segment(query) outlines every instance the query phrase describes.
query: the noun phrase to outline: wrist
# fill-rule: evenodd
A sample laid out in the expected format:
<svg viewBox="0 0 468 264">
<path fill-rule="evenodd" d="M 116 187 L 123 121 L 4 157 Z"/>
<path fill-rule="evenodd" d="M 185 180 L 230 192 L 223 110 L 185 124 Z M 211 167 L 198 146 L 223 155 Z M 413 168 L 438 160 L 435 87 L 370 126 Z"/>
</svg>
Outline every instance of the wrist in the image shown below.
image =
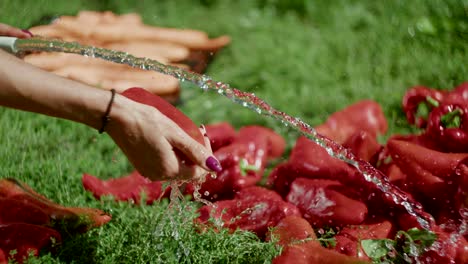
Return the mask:
<svg viewBox="0 0 468 264">
<path fill-rule="evenodd" d="M 101 135 L 105 130 L 107 125 L 110 120 L 110 114 L 116 93 L 116 91 L 115 89 L 111 89 L 111 97 L 106 109 L 106 110 L 102 118 L 102 123 L 100 128 L 98 131 Z"/>
<path fill-rule="evenodd" d="M 111 135 L 117 132 L 121 132 L 129 127 L 134 127 L 138 124 L 135 123 L 140 119 L 138 116 L 142 111 L 140 104 L 127 98 L 119 93 L 116 93 L 113 101 L 112 108 L 109 114 L 109 120 L 106 127 L 105 127 L 104 131 Z M 99 130 L 102 125 L 102 118 L 101 122 L 96 129 Z M 109 99 L 110 101 L 110 94 Z"/>
</svg>

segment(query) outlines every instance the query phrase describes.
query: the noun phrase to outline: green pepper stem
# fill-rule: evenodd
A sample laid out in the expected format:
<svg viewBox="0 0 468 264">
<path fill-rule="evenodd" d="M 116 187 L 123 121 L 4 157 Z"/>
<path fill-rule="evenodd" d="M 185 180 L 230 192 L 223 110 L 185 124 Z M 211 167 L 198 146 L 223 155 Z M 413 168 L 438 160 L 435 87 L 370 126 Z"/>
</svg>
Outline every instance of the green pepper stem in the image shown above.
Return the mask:
<svg viewBox="0 0 468 264">
<path fill-rule="evenodd" d="M 445 114 L 441 117 L 441 122 L 443 127 L 446 128 L 459 128 L 461 124 L 461 118 L 462 110 L 458 108 L 454 110 Z"/>
<path fill-rule="evenodd" d="M 249 164 L 247 160 L 245 159 L 240 159 L 239 164 L 240 169 L 242 177 L 247 175 L 247 171 L 252 171 L 256 172 L 260 169 L 257 166 Z"/>
</svg>

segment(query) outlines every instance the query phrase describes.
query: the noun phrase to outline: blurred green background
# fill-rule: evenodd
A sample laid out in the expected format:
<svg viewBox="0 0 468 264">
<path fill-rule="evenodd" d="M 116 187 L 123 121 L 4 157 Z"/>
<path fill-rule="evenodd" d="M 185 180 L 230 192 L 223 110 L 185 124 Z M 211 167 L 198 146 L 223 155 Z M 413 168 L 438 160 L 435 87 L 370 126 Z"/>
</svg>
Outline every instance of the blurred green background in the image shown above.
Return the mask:
<svg viewBox="0 0 468 264">
<path fill-rule="evenodd" d="M 195 1 L 173 0 L 72 1 L 48 0 L 0 0 L 0 22 L 23 28 L 27 28 L 59 15 L 74 15 L 81 10 L 109 10 L 119 14 L 137 11 L 146 23 L 152 25 L 203 30 L 213 37 L 226 34 L 232 37 L 232 43 L 218 54 L 206 73 L 216 80 L 226 82 L 241 90 L 253 92 L 277 108 L 314 125 L 324 121 L 329 114 L 362 99 L 373 99 L 380 103 L 384 110 L 390 126 L 389 134 L 414 131 L 407 124 L 401 109 L 401 99 L 408 87 L 422 85 L 442 89 L 450 89 L 468 79 L 468 0 L 433 1 L 429 0 L 359 1 L 254 0 L 250 1 L 204 0 Z M 169 221 L 166 204 L 138 207 L 119 203 L 95 201 L 81 186 L 81 173 L 86 172 L 105 178 L 120 176 L 132 169 L 124 156 L 107 136 L 102 136 L 86 127 L 63 120 L 0 108 L 0 176 L 19 178 L 55 201 L 66 205 L 99 207 L 111 212 L 115 219 L 103 228 L 67 240 L 57 254 L 46 254 L 37 262 L 138 263 L 268 263 L 278 251 L 272 244 L 264 243 L 247 233 L 210 233 L 201 236 L 189 225 L 174 225 Z M 197 123 L 230 122 L 236 127 L 253 124 L 265 125 L 274 129 L 288 139 L 290 148 L 298 136 L 277 122 L 260 116 L 211 93 L 203 93 L 192 85 L 184 84 L 181 109 Z M 178 230 L 181 240 L 174 239 L 173 230 Z M 160 226 L 159 235 L 155 236 L 155 227 Z"/>
</svg>

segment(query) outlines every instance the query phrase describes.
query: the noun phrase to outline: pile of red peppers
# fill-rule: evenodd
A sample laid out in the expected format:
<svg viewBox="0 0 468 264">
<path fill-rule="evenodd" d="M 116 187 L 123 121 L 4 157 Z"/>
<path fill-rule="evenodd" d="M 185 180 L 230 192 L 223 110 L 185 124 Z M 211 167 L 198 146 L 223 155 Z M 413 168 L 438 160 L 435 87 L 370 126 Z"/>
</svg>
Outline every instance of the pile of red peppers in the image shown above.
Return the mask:
<svg viewBox="0 0 468 264">
<path fill-rule="evenodd" d="M 305 137 L 298 138 L 287 159 L 280 160 L 284 155 L 286 143 L 282 136 L 268 128 L 254 125 L 242 127 L 237 131 L 227 122 L 205 126 L 214 153 L 224 169 L 214 177 L 207 176 L 199 191 L 204 199 L 216 205 L 205 205 L 200 208 L 197 223 L 215 228 L 241 229 L 253 232 L 263 239 L 276 241 L 283 249 L 272 263 L 369 263 L 376 260 L 363 251 L 361 240 L 390 239 L 400 232 L 420 227 L 416 221 L 392 201 L 386 200 L 376 193 L 373 184 L 366 181 L 355 168 L 342 161 L 331 157 L 324 149 Z M 344 146 L 359 158 L 368 162 L 385 174 L 386 180 L 404 191 L 408 198 L 421 204 L 425 212 L 434 219 L 429 231 L 436 235 L 435 241 L 416 256 L 419 263 L 468 263 L 468 250 L 466 222 L 468 214 L 468 83 L 464 83 L 450 91 L 442 91 L 420 86 L 409 89 L 403 100 L 403 107 L 409 122 L 420 128 L 422 133 L 409 135 L 392 135 L 385 144 L 380 143 L 377 136 L 386 134 L 388 125 L 380 105 L 373 100 L 363 100 L 334 113 L 322 124 L 315 128 L 318 132 Z M 141 202 L 143 192 L 147 205 L 169 195 L 171 189 L 163 182 L 152 182 L 135 171 L 123 177 L 105 180 L 86 174 L 82 178 L 85 189 L 92 192 L 96 198 L 110 194 L 117 200 Z M 203 139 L 197 126 L 181 112 L 169 104 L 160 103 L 160 98 L 139 88 L 131 88 L 122 94 L 132 99 L 153 106 L 170 117 L 200 143 Z M 333 244 L 320 244 L 321 235 L 326 230 L 333 230 Z M 195 188 L 191 183 L 183 186 L 184 194 L 192 194 Z M 58 238 L 57 234 L 47 229 L 47 236 Z"/>
<path fill-rule="evenodd" d="M 283 155 L 287 144 L 281 136 L 268 128 L 259 126 L 245 126 L 237 131 L 227 122 L 205 126 L 214 153 L 224 169 L 214 177 L 207 176 L 199 191 L 203 199 L 210 201 L 216 206 L 205 205 L 200 208 L 198 222 L 216 228 L 222 227 L 234 230 L 238 228 L 256 233 L 260 238 L 268 240 L 274 237 L 283 248 L 281 255 L 274 259 L 273 263 L 367 263 L 373 260 L 363 250 L 359 241 L 366 239 L 389 239 L 394 237 L 398 230 L 407 230 L 419 227 L 418 223 L 398 206 L 376 194 L 374 186 L 366 181 L 355 168 L 329 155 L 324 149 L 305 137 L 298 138 L 286 161 L 278 162 Z M 371 100 L 363 100 L 334 113 L 322 124 L 315 128 L 318 132 L 349 149 L 354 155 L 368 162 L 386 175 L 386 179 L 404 191 L 410 199 L 421 203 L 425 211 L 435 219 L 430 231 L 436 235 L 436 241 L 425 249 L 417 259 L 422 263 L 468 263 L 468 235 L 464 227 L 468 213 L 468 82 L 451 91 L 444 92 L 419 86 L 409 89 L 403 100 L 403 107 L 409 122 L 423 129 L 420 135 L 392 135 L 386 144 L 381 144 L 377 137 L 387 132 L 388 124 L 379 103 Z M 148 204 L 169 195 L 170 189 L 160 182 L 152 182 L 135 172 L 124 177 L 105 181 L 86 174 L 82 177 L 84 186 L 98 198 L 102 195 L 112 195 L 118 200 L 140 202 L 142 190 Z M 319 233 L 324 230 L 334 230 L 334 246 L 325 247 L 319 243 L 314 230 Z M 272 164 L 277 164 L 267 173 L 266 184 L 260 184 L 267 168 Z M 194 189 L 190 183 L 184 186 L 184 194 L 191 194 Z M 171 118 L 178 122 L 186 117 L 179 112 Z M 152 95 L 147 94 L 140 102 L 150 104 Z M 189 131 L 195 131 L 196 124 L 185 124 Z"/>
</svg>

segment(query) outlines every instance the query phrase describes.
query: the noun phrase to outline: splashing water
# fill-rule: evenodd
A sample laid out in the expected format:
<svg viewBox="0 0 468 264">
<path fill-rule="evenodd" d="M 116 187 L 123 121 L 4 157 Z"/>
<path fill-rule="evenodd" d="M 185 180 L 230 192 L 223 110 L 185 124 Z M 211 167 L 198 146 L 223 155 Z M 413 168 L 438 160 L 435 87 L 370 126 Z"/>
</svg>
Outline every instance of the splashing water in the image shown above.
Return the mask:
<svg viewBox="0 0 468 264">
<path fill-rule="evenodd" d="M 214 91 L 226 97 L 232 101 L 239 104 L 267 117 L 271 117 L 292 128 L 324 148 L 330 156 L 337 158 L 355 167 L 362 175 L 366 181 L 371 183 L 384 194 L 385 198 L 392 200 L 394 204 L 405 209 L 407 213 L 414 217 L 422 228 L 429 229 L 434 221 L 431 217 L 425 214 L 420 204 L 411 200 L 406 194 L 396 187 L 389 183 L 383 174 L 367 162 L 357 158 L 342 146 L 327 138 L 317 133 L 315 129 L 298 118 L 293 117 L 272 107 L 264 101 L 251 93 L 243 92 L 237 89 L 231 87 L 226 83 L 214 81 L 208 76 L 186 71 L 180 68 L 169 65 L 165 65 L 157 61 L 146 58 L 139 58 L 131 55 L 125 52 L 114 51 L 90 46 L 83 46 L 75 42 L 65 42 L 58 40 L 45 39 L 38 37 L 26 39 L 18 39 L 15 44 L 15 47 L 18 52 L 37 51 L 58 52 L 73 53 L 114 62 L 145 70 L 150 70 L 175 77 L 181 81 L 187 81 L 195 84 L 205 91 Z"/>
</svg>

